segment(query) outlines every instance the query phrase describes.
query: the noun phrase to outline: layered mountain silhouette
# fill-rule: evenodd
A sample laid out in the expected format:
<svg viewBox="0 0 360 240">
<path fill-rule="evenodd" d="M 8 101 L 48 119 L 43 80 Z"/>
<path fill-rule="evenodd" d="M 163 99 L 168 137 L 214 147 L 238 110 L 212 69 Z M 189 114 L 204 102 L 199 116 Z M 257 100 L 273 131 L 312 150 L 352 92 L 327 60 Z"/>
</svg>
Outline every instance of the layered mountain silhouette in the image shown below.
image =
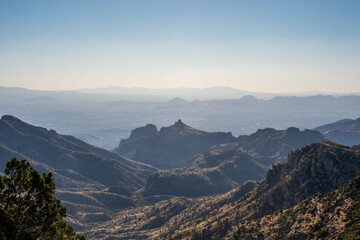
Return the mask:
<svg viewBox="0 0 360 240">
<path fill-rule="evenodd" d="M 242 183 L 248 180 L 260 180 L 264 178 L 266 171 L 266 166 L 260 163 L 253 158 L 239 150 L 233 149 L 227 150 L 215 149 L 199 154 L 193 158 L 190 164 L 186 167 L 174 170 L 164 170 L 156 172 L 149 177 L 144 190 L 142 194 L 146 196 L 153 195 L 165 195 L 182 196 L 195 197 L 212 194 L 224 193 L 238 186 Z"/>
<path fill-rule="evenodd" d="M 134 203 L 129 197 L 131 193 L 139 189 L 144 186 L 148 176 L 157 169 L 148 165 L 130 160 L 108 151 L 92 146 L 73 137 L 58 134 L 53 130 L 48 130 L 44 128 L 32 126 L 12 116 L 6 115 L 0 119 L 0 166 L 4 169 L 7 161 L 14 157 L 27 159 L 36 168 L 42 172 L 49 171 L 53 171 L 57 189 L 57 195 L 69 209 L 70 216 L 76 216 L 78 221 L 74 220 L 75 225 L 81 225 L 81 222 L 89 222 L 96 221 L 100 219 L 109 219 L 107 212 L 112 209 L 117 209 L 132 206 Z M 81 216 L 80 212 L 86 212 Z"/>
<path fill-rule="evenodd" d="M 179 119 L 174 125 L 161 128 L 159 132 L 155 125 L 149 124 L 144 127 L 138 128 L 132 131 L 129 138 L 121 140 L 120 144 L 114 151 L 124 156 L 137 161 L 149 164 L 162 169 L 176 168 L 185 166 L 193 156 L 206 150 L 212 146 L 225 143 L 235 142 L 236 138 L 230 133 L 220 132 L 207 132 L 195 129 L 185 124 Z"/>
<path fill-rule="evenodd" d="M 99 239 L 204 239 L 233 237 L 239 239 L 248 238 L 263 238 L 298 239 L 345 236 L 352 236 L 357 231 L 352 218 L 358 211 L 353 209 L 359 201 L 357 192 L 358 180 L 355 176 L 360 169 L 360 155 L 359 146 L 348 147 L 330 142 L 321 142 L 326 139 L 317 131 L 292 128 L 284 130 L 260 129 L 253 134 L 236 138 L 230 133 L 218 132 L 209 133 L 192 128 L 179 120 L 174 125 L 157 130 L 156 126 L 149 124 L 144 127 L 133 130 L 129 138 L 121 141 L 117 151 L 124 151 L 127 157 L 92 146 L 73 137 L 59 134 L 54 131 L 28 124 L 12 116 L 6 115 L 0 119 L 0 164 L 4 169 L 6 161 L 13 157 L 26 159 L 41 172 L 53 171 L 57 189 L 56 194 L 68 209 L 69 215 L 68 221 L 78 229 L 82 229 L 89 237 Z M 305 223 L 308 228 L 297 227 L 305 218 L 314 223 Z M 331 220 L 326 214 L 335 214 L 340 217 Z M 154 167 L 146 163 L 155 163 L 159 168 Z M 353 179 L 348 185 L 343 185 Z"/>
<path fill-rule="evenodd" d="M 311 144 L 290 154 L 288 160 L 284 163 L 276 165 L 268 171 L 264 180 L 260 182 L 247 182 L 225 194 L 207 198 L 190 199 L 179 197 L 166 200 L 145 208 L 122 211 L 118 213 L 114 220 L 96 228 L 88 233 L 92 238 L 110 239 L 123 237 L 133 239 L 138 237 L 153 239 L 209 239 L 241 236 L 242 231 L 248 231 L 259 239 L 264 239 L 264 233 L 256 232 L 256 228 L 248 229 L 246 223 L 253 220 L 259 226 L 264 223 L 262 219 L 267 215 L 285 209 L 295 216 L 301 218 L 302 211 L 294 211 L 290 209 L 303 201 L 319 201 L 324 198 L 314 198 L 319 194 L 330 192 L 339 188 L 339 192 L 358 185 L 358 179 L 352 182 L 346 187 L 340 188 L 345 184 L 355 178 L 357 173 L 360 169 L 360 154 L 359 150 L 329 142 Z M 349 224 L 339 226 L 338 235 L 350 230 L 354 223 L 350 222 L 353 203 L 359 202 L 358 193 L 353 194 L 355 189 L 338 205 L 345 206 L 338 211 L 343 217 L 342 221 Z M 321 208 L 316 208 L 316 203 L 310 202 L 304 204 L 315 207 L 303 210 L 318 214 L 324 210 L 321 206 L 337 207 L 330 204 L 319 202 Z M 289 230 L 281 239 L 307 239 L 305 238 L 293 238 Z M 284 216 L 280 222 L 287 224 Z M 316 229 L 315 234 L 325 234 L 321 232 Z M 116 230 L 115 226 L 123 226 Z M 337 198 L 333 194 L 332 199 Z M 326 215 L 323 219 L 327 219 Z"/>
<path fill-rule="evenodd" d="M 153 195 L 168 195 L 193 197 L 226 192 L 238 186 L 248 180 L 260 180 L 264 178 L 267 170 L 272 164 L 285 161 L 288 154 L 292 151 L 315 142 L 320 142 L 325 140 L 321 133 L 311 130 L 307 130 L 301 131 L 296 128 L 290 128 L 286 130 L 277 130 L 268 128 L 262 129 L 251 135 L 238 137 L 237 141 L 232 143 L 216 145 L 204 152 L 194 156 L 186 166 L 182 168 L 170 170 L 163 170 L 152 174 L 149 178 L 142 194 L 146 196 Z"/>
<path fill-rule="evenodd" d="M 120 144 L 114 151 L 124 156 L 134 160 L 152 165 L 162 169 L 166 169 L 184 167 L 190 163 L 193 156 L 208 150 L 212 147 L 216 147 L 221 150 L 228 149 L 240 149 L 263 164 L 270 166 L 274 163 L 285 161 L 288 153 L 291 151 L 315 142 L 320 142 L 326 140 L 319 131 L 309 130 L 300 131 L 298 128 L 292 127 L 285 130 L 276 130 L 272 128 L 260 129 L 252 135 L 242 135 L 237 138 L 233 137 L 231 133 L 217 132 L 207 132 L 195 129 L 185 124 L 180 120 L 173 125 L 161 128 L 159 132 L 154 124 L 150 124 L 133 130 L 129 138 L 121 140 Z"/>
<path fill-rule="evenodd" d="M 358 118 L 354 120 L 350 119 L 345 119 L 332 123 L 317 127 L 315 130 L 319 131 L 328 139 L 332 141 L 337 143 L 346 145 L 351 146 L 360 144 L 360 118 Z"/>
</svg>

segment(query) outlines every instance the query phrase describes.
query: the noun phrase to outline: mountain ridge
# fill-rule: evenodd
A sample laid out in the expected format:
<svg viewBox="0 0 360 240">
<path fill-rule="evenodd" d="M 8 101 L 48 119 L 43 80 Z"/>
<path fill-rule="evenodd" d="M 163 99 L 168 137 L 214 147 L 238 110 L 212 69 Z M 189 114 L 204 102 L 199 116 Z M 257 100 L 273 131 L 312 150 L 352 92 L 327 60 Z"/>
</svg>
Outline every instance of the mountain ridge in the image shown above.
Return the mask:
<svg viewBox="0 0 360 240">
<path fill-rule="evenodd" d="M 233 142 L 236 140 L 230 132 L 207 132 L 195 129 L 185 124 L 180 119 L 172 125 L 168 127 L 162 127 L 158 132 L 155 125 L 148 124 L 144 127 L 137 128 L 132 131 L 129 138 L 120 140 L 119 147 L 115 148 L 114 151 L 115 152 L 137 161 L 147 163 L 159 168 L 165 169 L 185 166 L 191 157 L 217 144 Z"/>
<path fill-rule="evenodd" d="M 48 130 L 44 128 L 30 125 L 13 116 L 5 115 L 0 119 L 0 165 L 5 166 L 6 162 L 13 157 L 21 159 L 27 159 L 35 168 L 41 172 L 47 172 L 52 171 L 57 188 L 56 194 L 69 208 L 75 210 L 69 212 L 70 221 L 76 222 L 75 227 L 80 228 L 87 224 L 98 221 L 96 214 L 101 218 L 108 218 L 111 211 L 121 206 L 126 207 L 135 205 L 133 201 L 129 197 L 127 193 L 136 191 L 145 185 L 146 179 L 152 172 L 157 170 L 157 168 L 127 159 L 117 154 L 92 146 L 77 139 L 71 136 L 57 134 L 54 130 Z M 90 222 L 83 222 L 81 215 L 85 209 L 92 210 L 86 213 L 95 216 Z M 115 193 L 109 192 L 109 188 L 115 186 L 123 190 Z M 82 198 L 85 204 L 79 205 L 76 199 Z M 117 205 L 113 202 L 119 202 Z"/>
<path fill-rule="evenodd" d="M 337 121 L 336 122 L 327 124 L 314 128 L 314 130 L 320 131 L 326 138 L 337 143 L 346 145 L 351 146 L 360 144 L 360 118 L 356 118 L 358 119 L 344 119 Z"/>
</svg>

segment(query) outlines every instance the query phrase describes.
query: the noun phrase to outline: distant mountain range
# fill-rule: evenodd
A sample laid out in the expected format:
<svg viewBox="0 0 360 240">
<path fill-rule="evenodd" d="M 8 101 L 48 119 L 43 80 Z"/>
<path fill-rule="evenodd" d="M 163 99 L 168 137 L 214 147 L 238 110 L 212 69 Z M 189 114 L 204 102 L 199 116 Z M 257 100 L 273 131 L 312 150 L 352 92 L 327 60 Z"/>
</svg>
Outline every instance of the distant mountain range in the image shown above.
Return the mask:
<svg viewBox="0 0 360 240">
<path fill-rule="evenodd" d="M 216 100 L 188 100 L 177 95 L 161 100 L 157 100 L 153 98 L 146 98 L 139 95 L 134 98 L 128 98 L 126 94 L 106 94 L 84 93 L 73 91 L 40 91 L 18 88 L 10 88 L 0 87 L 0 115 L 11 115 L 16 116 L 29 123 L 51 129 L 55 129 L 62 134 L 69 134 L 96 146 L 110 150 L 118 146 L 119 140 L 127 138 L 133 129 L 144 126 L 149 122 L 155 124 L 159 128 L 173 124 L 174 120 L 181 119 L 192 127 L 209 132 L 231 132 L 235 136 L 252 134 L 259 129 L 267 128 L 284 129 L 295 126 L 301 129 L 310 129 L 345 118 L 350 119 L 358 118 L 360 110 L 360 96 L 355 95 L 349 96 L 314 95 L 310 96 L 276 96 L 265 100 L 248 94 L 232 97 L 220 88 L 213 90 L 218 95 L 225 95 L 226 99 Z M 131 89 L 127 93 L 131 95 Z"/>
<path fill-rule="evenodd" d="M 163 89 L 154 89 L 135 87 L 131 88 L 112 86 L 107 87 L 82 89 L 75 90 L 82 93 L 105 94 L 122 95 L 126 98 L 133 98 L 140 97 L 144 98 L 148 100 L 169 100 L 177 97 L 185 99 L 189 101 L 196 100 L 213 100 L 230 99 L 234 99 L 242 97 L 248 95 L 252 95 L 258 98 L 265 98 L 269 99 L 275 96 L 284 95 L 287 94 L 277 94 L 245 91 L 222 86 L 213 87 L 205 88 L 185 88 Z M 304 93 L 298 95 L 313 95 L 316 93 Z"/>
<path fill-rule="evenodd" d="M 315 130 L 319 131 L 328 139 L 335 142 L 346 145 L 351 146 L 360 144 L 360 118 L 358 118 L 354 120 L 350 119 L 345 119 L 332 123 L 317 127 Z"/>
<path fill-rule="evenodd" d="M 155 99 L 171 99 L 177 97 L 185 99 L 190 101 L 195 100 L 213 100 L 230 99 L 234 99 L 246 96 L 251 95 L 257 98 L 264 99 L 268 99 L 272 98 L 276 96 L 301 96 L 326 95 L 342 95 L 340 94 L 328 93 L 326 92 L 312 91 L 296 93 L 274 93 L 254 92 L 236 89 L 229 87 L 223 86 L 219 86 L 204 88 L 182 88 L 160 89 L 155 89 L 136 87 L 129 88 L 125 87 L 111 86 L 106 87 L 90 88 L 74 90 L 79 92 L 86 93 L 122 95 L 126 97 L 134 96 L 132 97 L 140 96 Z M 355 95 L 360 93 L 353 93 L 350 95 Z"/>
</svg>

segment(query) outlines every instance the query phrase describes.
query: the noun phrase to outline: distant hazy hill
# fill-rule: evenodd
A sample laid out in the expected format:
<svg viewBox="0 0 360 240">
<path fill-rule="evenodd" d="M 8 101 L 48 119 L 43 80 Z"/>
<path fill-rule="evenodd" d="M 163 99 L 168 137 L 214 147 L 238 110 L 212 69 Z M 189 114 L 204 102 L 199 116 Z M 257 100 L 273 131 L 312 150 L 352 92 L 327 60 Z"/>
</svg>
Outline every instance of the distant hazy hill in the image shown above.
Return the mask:
<svg viewBox="0 0 360 240">
<path fill-rule="evenodd" d="M 288 153 L 292 151 L 310 144 L 325 141 L 325 139 L 320 132 L 312 130 L 305 129 L 304 131 L 300 131 L 299 128 L 291 127 L 285 130 L 276 130 L 271 128 L 259 129 L 254 133 L 250 135 L 239 136 L 237 140 L 237 145 L 240 149 L 256 159 L 265 165 L 270 166 L 275 163 L 286 161 Z"/>
<path fill-rule="evenodd" d="M 355 145 L 360 144 L 360 118 L 358 118 L 354 120 L 350 119 L 345 119 L 332 123 L 317 127 L 314 129 L 323 133 L 324 136 L 328 139 L 337 143 L 346 145 L 351 146 Z"/>
<path fill-rule="evenodd" d="M 126 98 L 132 96 L 133 98 L 137 97 L 148 98 L 155 100 L 168 100 L 177 97 L 183 98 L 187 100 L 215 100 L 225 99 L 238 98 L 242 97 L 246 95 L 251 95 L 255 96 L 259 98 L 270 98 L 275 96 L 276 94 L 263 93 L 259 92 L 251 92 L 235 89 L 228 87 L 221 87 L 221 86 L 205 88 L 186 88 L 164 89 L 156 89 L 142 88 L 136 87 L 130 88 L 111 86 L 99 88 L 80 89 L 76 91 L 84 93 L 109 94 L 113 94 L 122 95 Z"/>
<path fill-rule="evenodd" d="M 360 152 L 354 149 L 328 142 L 313 144 L 293 152 L 289 155 L 289 159 L 285 163 L 276 165 L 268 171 L 264 180 L 257 184 L 253 182 L 247 182 L 235 189 L 225 194 L 208 198 L 198 199 L 175 198 L 163 201 L 149 207 L 127 211 L 122 211 L 110 222 L 91 230 L 90 236 L 95 238 L 108 239 L 125 237 L 134 238 L 140 237 L 154 239 L 210 239 L 237 236 L 243 229 L 247 229 L 246 221 L 250 221 L 260 219 L 279 210 L 291 208 L 309 197 L 335 190 L 354 178 L 360 169 Z M 351 204 L 360 199 L 352 199 L 358 195 L 350 194 L 345 203 L 340 201 L 339 206 L 345 206 L 339 212 L 344 218 L 341 222 L 348 222 L 351 217 Z M 323 211 L 322 206 L 332 206 L 331 204 L 326 205 L 318 198 L 313 198 L 317 203 L 309 202 L 309 207 L 314 206 L 315 208 L 305 210 L 320 215 L 316 210 Z M 350 231 L 351 224 L 343 225 L 339 222 L 333 221 L 334 227 L 341 231 Z M 290 209 L 289 214 L 281 218 L 281 224 L 294 224 L 285 218 L 292 214 L 301 216 L 302 212 L 295 212 Z M 261 234 L 255 229 L 248 231 L 254 235 Z M 316 234 L 320 234 L 321 227 L 314 230 Z M 348 186 L 358 186 L 356 180 Z M 328 224 L 327 216 L 324 216 L 325 224 Z M 349 190 L 349 187 L 343 187 L 353 193 L 355 189 Z M 120 229 L 116 229 L 115 226 L 124 226 Z M 316 209 L 316 203 L 322 208 Z M 265 224 L 263 222 L 257 222 L 253 223 Z M 278 233 L 274 228 L 274 235 Z M 332 198 L 337 197 L 332 194 Z M 278 220 L 274 219 L 274 224 Z"/>
<path fill-rule="evenodd" d="M 94 147 L 71 136 L 67 136 L 58 134 L 53 130 L 49 131 L 43 128 L 30 125 L 12 116 L 6 115 L 1 118 L 0 123 L 0 166 L 3 170 L 7 161 L 14 157 L 27 159 L 40 171 L 53 171 L 57 189 L 57 195 L 70 210 L 70 216 L 76 218 L 81 222 L 74 222 L 76 226 L 86 222 L 91 222 L 103 219 L 108 219 L 107 212 L 111 209 L 116 209 L 133 205 L 132 200 L 128 197 L 130 193 L 141 188 L 145 183 L 147 177 L 156 169 L 147 165 L 126 159 L 114 153 L 98 148 Z M 75 215 L 76 212 L 86 212 L 87 216 L 86 219 L 79 214 Z"/>
<path fill-rule="evenodd" d="M 180 120 L 171 126 L 161 128 L 159 132 L 155 125 L 149 124 L 144 127 L 138 128 L 132 131 L 129 138 L 121 140 L 118 148 L 114 149 L 114 151 L 122 155 L 137 161 L 149 164 L 158 167 L 162 169 L 166 169 L 185 166 L 192 156 L 206 150 L 212 146 L 219 144 L 233 142 L 236 140 L 231 133 L 217 132 L 207 132 L 195 129 L 185 124 Z"/>
</svg>

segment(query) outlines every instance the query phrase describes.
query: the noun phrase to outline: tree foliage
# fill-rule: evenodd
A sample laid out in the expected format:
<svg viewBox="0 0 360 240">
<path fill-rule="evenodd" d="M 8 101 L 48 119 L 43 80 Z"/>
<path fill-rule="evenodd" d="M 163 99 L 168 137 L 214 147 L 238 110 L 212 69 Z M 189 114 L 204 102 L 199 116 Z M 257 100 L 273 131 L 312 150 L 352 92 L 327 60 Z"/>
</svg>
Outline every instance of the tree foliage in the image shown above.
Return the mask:
<svg viewBox="0 0 360 240">
<path fill-rule="evenodd" d="M 51 172 L 41 174 L 35 169 L 25 160 L 18 161 L 15 157 L 6 163 L 5 175 L 0 176 L 0 240 L 15 239 L 58 239 L 81 240 L 86 238 L 76 234 L 71 226 L 67 224 L 64 220 L 66 216 L 66 208 L 60 204 L 60 200 L 54 197 L 55 191 L 55 185 Z"/>
</svg>

